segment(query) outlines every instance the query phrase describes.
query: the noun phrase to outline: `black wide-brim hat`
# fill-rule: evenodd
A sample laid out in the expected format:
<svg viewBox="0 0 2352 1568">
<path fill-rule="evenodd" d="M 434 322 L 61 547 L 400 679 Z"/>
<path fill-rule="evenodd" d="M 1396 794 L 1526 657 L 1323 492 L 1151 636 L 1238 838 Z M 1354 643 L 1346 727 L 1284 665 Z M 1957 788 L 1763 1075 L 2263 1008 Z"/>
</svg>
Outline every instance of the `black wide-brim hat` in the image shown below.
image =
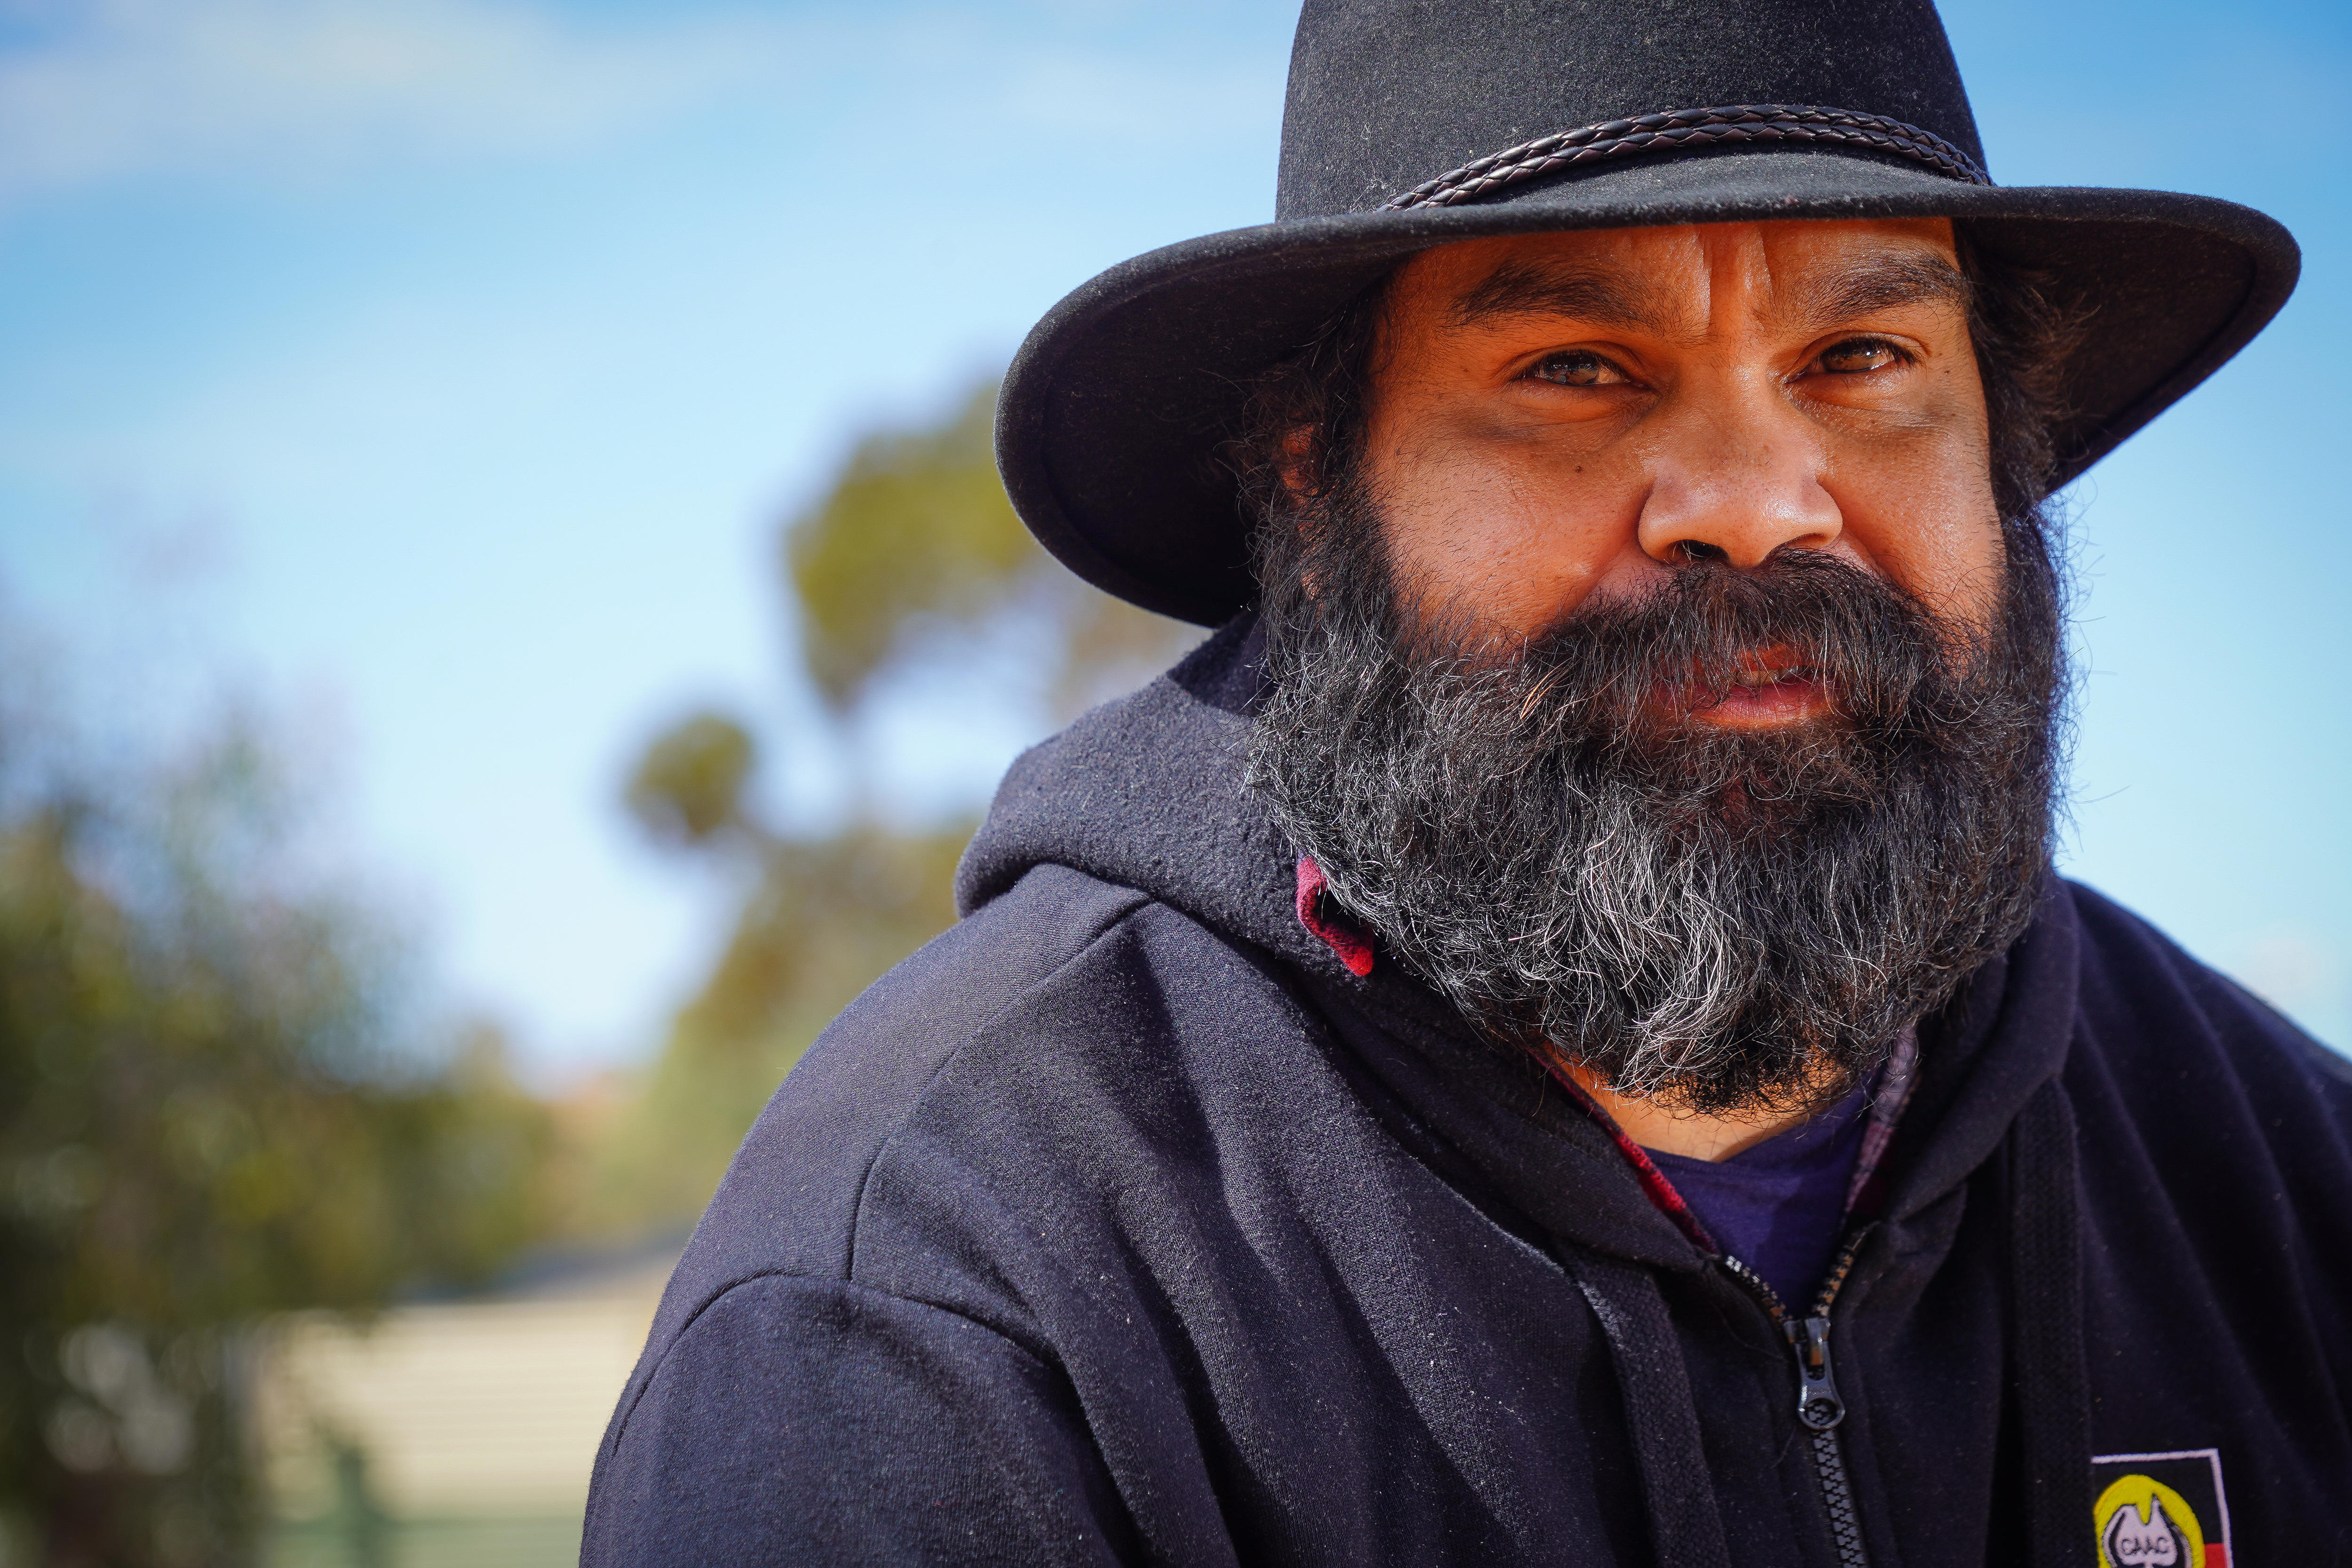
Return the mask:
<svg viewBox="0 0 2352 1568">
<path fill-rule="evenodd" d="M 2277 312 L 2294 288 L 2300 255 L 2288 231 L 2263 214 L 2216 198 L 2135 190 L 1993 185 L 1945 32 L 1925 0 L 1306 0 L 1293 52 L 1275 221 L 1154 250 L 1101 274 L 1059 302 L 1032 331 L 1011 367 L 998 405 L 997 453 L 1003 478 L 1021 518 L 1046 548 L 1087 582 L 1149 610 L 1214 626 L 1253 600 L 1246 524 L 1216 448 L 1234 435 L 1249 384 L 1404 257 L 1449 241 L 1504 234 L 1765 219 L 1950 217 L 1987 258 L 2039 269 L 2091 315 L 2063 374 L 2064 420 L 2054 433 L 2059 482 L 2071 480 L 2225 363 Z"/>
</svg>

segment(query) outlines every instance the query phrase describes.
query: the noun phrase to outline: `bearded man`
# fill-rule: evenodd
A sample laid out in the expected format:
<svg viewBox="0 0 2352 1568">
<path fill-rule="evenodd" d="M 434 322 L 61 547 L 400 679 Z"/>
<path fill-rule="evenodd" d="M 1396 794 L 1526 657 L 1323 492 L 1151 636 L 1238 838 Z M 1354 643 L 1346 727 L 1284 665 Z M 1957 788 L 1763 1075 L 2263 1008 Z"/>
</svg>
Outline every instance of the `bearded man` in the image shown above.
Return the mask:
<svg viewBox="0 0 2352 1568">
<path fill-rule="evenodd" d="M 2241 348 L 2292 288 L 2294 243 L 2259 214 L 2183 195 L 1993 186 L 1941 27 L 1923 0 L 1790 0 L 1699 10 L 1308 0 L 1294 58 L 1276 223 L 1147 255 L 1079 289 L 1036 329 L 1005 386 L 999 458 L 1035 534 L 1095 584 L 1223 630 L 1161 681 L 1084 720 L 1016 764 L 960 873 L 964 921 L 876 985 L 812 1049 L 756 1126 L 679 1268 L 600 1457 L 584 1557 L 591 1563 L 805 1562 L 2175 1565 L 2343 1562 L 2352 1477 L 2352 1075 L 2271 1010 L 2048 864 L 2062 703 L 2062 582 L 2043 500 Z"/>
</svg>

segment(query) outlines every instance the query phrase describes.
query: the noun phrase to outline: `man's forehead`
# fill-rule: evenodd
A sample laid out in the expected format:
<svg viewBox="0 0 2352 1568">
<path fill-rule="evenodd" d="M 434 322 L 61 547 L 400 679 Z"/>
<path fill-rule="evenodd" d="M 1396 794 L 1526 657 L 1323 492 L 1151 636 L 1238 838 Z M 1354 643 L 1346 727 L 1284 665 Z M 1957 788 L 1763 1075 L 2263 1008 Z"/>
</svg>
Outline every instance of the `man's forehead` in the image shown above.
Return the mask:
<svg viewBox="0 0 2352 1568">
<path fill-rule="evenodd" d="M 1806 323 L 1857 317 L 1922 301 L 1965 308 L 1970 287 L 1958 268 L 1949 222 L 1933 219 L 1806 221 L 1568 232 L 1504 237 L 1442 247 L 1415 258 L 1400 279 L 1402 294 L 1442 317 L 1442 326 L 1455 331 L 1490 328 L 1528 318 L 1566 318 L 1601 326 L 1665 332 L 1693 325 L 1716 290 L 1728 286 L 1744 293 L 1757 314 Z"/>
</svg>

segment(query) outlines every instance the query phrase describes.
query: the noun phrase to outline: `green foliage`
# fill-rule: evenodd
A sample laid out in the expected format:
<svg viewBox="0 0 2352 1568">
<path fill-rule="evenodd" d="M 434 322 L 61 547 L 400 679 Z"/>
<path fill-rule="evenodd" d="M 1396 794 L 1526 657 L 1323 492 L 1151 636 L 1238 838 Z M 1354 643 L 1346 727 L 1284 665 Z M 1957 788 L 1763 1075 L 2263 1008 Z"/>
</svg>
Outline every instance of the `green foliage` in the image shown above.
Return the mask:
<svg viewBox="0 0 2352 1568">
<path fill-rule="evenodd" d="M 232 730 L 187 770 L 148 785 L 70 783 L 54 755 L 34 767 L 19 735 L 0 738 L 0 1519 L 54 1564 L 220 1564 L 247 1559 L 260 1519 L 234 1374 L 243 1331 L 260 1314 L 302 1307 L 371 1310 L 411 1282 L 478 1280 L 502 1265 L 539 1226 L 538 1167 L 548 1139 L 545 1113 L 506 1080 L 495 1038 L 480 1037 L 446 1069 L 425 1072 L 386 1048 L 387 965 L 352 911 L 300 889 L 278 862 L 287 823 L 263 748 Z"/>
<path fill-rule="evenodd" d="M 837 710 L 852 707 L 875 675 L 927 627 L 971 628 L 982 623 L 1042 556 L 1015 515 L 995 473 L 991 436 L 996 387 L 978 387 L 953 418 L 935 428 L 877 433 L 858 443 L 825 500 L 785 534 L 790 579 L 801 606 L 803 652 L 812 679 Z"/>
<path fill-rule="evenodd" d="M 892 833 L 863 824 L 835 836 L 807 840 L 763 839 L 757 851 L 757 879 L 730 941 L 698 994 L 678 1015 L 665 1049 L 599 1154 L 585 1196 L 596 1227 L 628 1235 L 691 1218 L 707 1202 L 746 1130 L 784 1075 L 824 1026 L 869 983 L 955 919 L 949 888 L 969 826 L 926 834 Z"/>
<path fill-rule="evenodd" d="M 658 843 L 708 847 L 734 858 L 750 888 L 731 939 L 697 996 L 679 1013 L 662 1055 L 589 1160 L 579 1227 L 637 1232 L 689 1218 L 702 1206 L 761 1105 L 817 1034 L 866 984 L 952 921 L 951 878 L 970 822 L 912 832 L 860 816 L 826 837 L 784 836 L 764 824 L 744 794 L 753 746 L 740 722 L 704 712 L 655 738 L 626 788 L 628 808 Z M 950 418 L 934 426 L 877 432 L 856 445 L 825 497 L 786 529 L 784 552 L 808 670 L 843 729 L 854 729 L 883 700 L 883 676 L 952 668 L 975 643 L 1010 632 L 1034 654 L 1032 691 L 1047 714 L 1064 716 L 1157 673 L 1192 634 L 1088 589 L 1045 554 L 1018 522 L 995 473 L 990 444 L 995 385 L 977 386 Z"/>
<path fill-rule="evenodd" d="M 705 712 L 689 718 L 660 736 L 647 750 L 625 790 L 625 802 L 633 816 L 656 839 L 674 844 L 702 843 L 736 820 L 740 793 L 754 763 L 754 742 L 741 725 L 721 715 Z"/>
<path fill-rule="evenodd" d="M 994 468 L 992 440 L 996 384 L 976 387 L 954 416 L 937 426 L 877 432 L 858 442 L 825 498 L 784 531 L 789 583 L 799 606 L 803 654 L 813 680 L 836 712 L 853 712 L 878 677 L 911 663 L 956 661 L 959 643 L 1016 621 L 1044 650 L 1044 682 L 1050 710 L 1064 717 L 1156 674 L 1191 636 L 1189 629 L 1087 588 L 1048 556 L 1019 522 Z"/>
</svg>

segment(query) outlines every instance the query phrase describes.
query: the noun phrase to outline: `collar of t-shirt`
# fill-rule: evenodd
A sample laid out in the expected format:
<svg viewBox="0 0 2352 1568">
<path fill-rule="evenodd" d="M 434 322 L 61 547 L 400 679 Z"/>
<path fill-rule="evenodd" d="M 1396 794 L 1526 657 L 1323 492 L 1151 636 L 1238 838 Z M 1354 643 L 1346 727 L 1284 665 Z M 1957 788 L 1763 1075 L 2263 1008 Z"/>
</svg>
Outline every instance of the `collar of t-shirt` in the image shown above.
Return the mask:
<svg viewBox="0 0 2352 1568">
<path fill-rule="evenodd" d="M 1723 1250 L 1755 1270 L 1791 1310 L 1801 1310 L 1813 1300 L 1834 1258 L 1843 1226 L 1849 1190 L 1862 1153 L 1874 1085 L 1865 1081 L 1832 1109 L 1724 1160 L 1713 1162 L 1653 1150 L 1645 1152 Z"/>
</svg>

